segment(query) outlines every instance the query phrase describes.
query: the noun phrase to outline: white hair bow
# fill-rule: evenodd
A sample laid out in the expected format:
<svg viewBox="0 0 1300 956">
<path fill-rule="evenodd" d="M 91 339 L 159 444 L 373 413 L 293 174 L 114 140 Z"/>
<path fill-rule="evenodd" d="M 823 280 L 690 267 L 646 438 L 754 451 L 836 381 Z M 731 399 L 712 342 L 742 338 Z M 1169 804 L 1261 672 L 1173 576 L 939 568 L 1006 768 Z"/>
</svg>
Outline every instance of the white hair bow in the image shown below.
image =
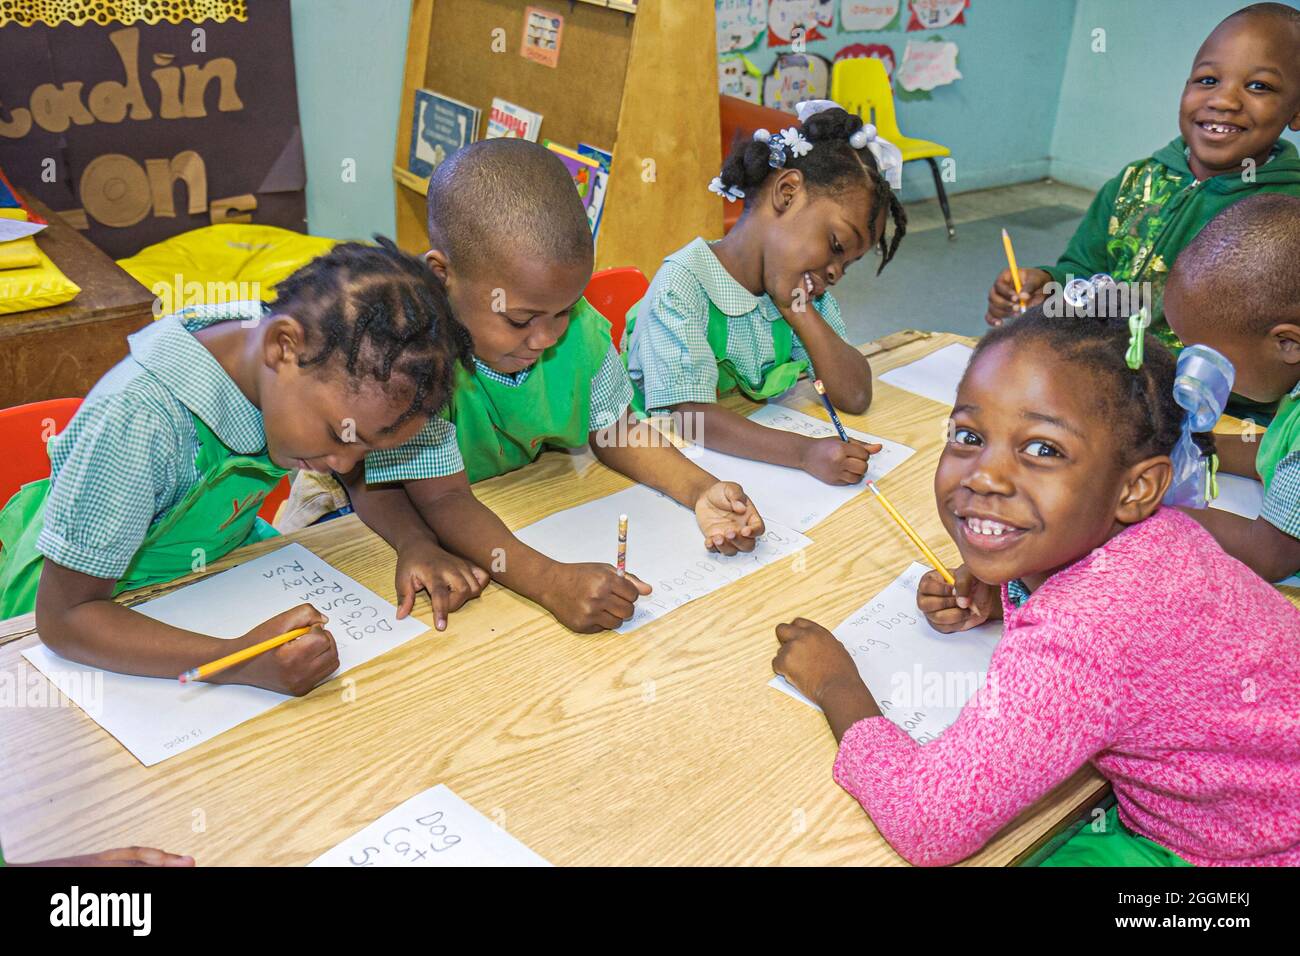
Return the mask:
<svg viewBox="0 0 1300 956">
<path fill-rule="evenodd" d="M 733 186 L 727 187 L 719 177 L 715 176 L 709 184 L 708 189 L 712 192 L 720 196 L 730 203 L 744 198 L 744 191 L 737 186 Z"/>
<path fill-rule="evenodd" d="M 901 151 L 896 145 L 879 136 L 875 126 L 868 123 L 849 137 L 850 145 L 857 151 L 867 147 L 875 159 L 878 169 L 893 189 L 901 189 L 902 183 L 901 169 L 903 161 Z M 829 109 L 842 107 L 831 99 L 804 100 L 796 105 L 796 112 L 801 124 L 805 124 L 810 117 Z"/>
</svg>

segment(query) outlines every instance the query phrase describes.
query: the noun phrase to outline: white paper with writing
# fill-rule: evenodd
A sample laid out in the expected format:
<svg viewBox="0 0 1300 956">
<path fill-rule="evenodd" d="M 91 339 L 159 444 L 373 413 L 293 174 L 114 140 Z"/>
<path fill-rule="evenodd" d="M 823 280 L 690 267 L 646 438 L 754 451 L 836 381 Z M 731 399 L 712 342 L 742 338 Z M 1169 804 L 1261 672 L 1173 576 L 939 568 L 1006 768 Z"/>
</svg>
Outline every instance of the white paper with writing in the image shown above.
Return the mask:
<svg viewBox="0 0 1300 956">
<path fill-rule="evenodd" d="M 1242 476 L 1220 472 L 1215 476 L 1220 495 L 1209 503 L 1209 507 L 1236 514 L 1247 519 L 1253 520 L 1259 517 L 1263 503 L 1264 491 L 1262 483 L 1257 480 Z"/>
<path fill-rule="evenodd" d="M 374 822 L 313 861 L 310 866 L 366 867 L 551 866 L 548 862 L 477 811 L 441 783 L 410 798 Z"/>
<path fill-rule="evenodd" d="M 954 721 L 972 695 L 984 685 L 987 668 L 1002 632 L 1001 622 L 990 622 L 961 633 L 942 634 L 930 626 L 915 605 L 918 581 L 931 568 L 914 562 L 902 575 L 832 631 L 853 657 L 859 673 L 886 716 L 922 745 L 936 738 Z M 812 706 L 816 706 L 779 675 L 769 685 Z"/>
<path fill-rule="evenodd" d="M 637 485 L 606 497 L 555 513 L 516 532 L 519 540 L 558 561 L 567 563 L 594 562 L 612 564 L 616 561 L 618 520 L 621 513 L 629 516 L 626 570 L 653 587 L 653 592 L 636 600 L 634 616 L 617 630 L 624 634 L 806 547 L 811 540 L 791 529 L 767 520 L 766 531 L 753 551 L 726 557 L 706 550 L 694 512 L 646 486 Z"/>
<path fill-rule="evenodd" d="M 866 490 L 865 482 L 847 486 L 828 485 L 800 469 L 740 458 L 694 445 L 683 453 L 718 479 L 740 483 L 763 518 L 805 532 Z M 838 437 L 832 423 L 770 403 L 749 416 L 751 420 L 769 427 L 790 431 L 816 438 Z M 847 428 L 849 436 L 870 443 L 881 443 L 882 452 L 871 456 L 866 478 L 877 482 L 914 453 L 914 449 L 900 443 Z"/>
<path fill-rule="evenodd" d="M 393 606 L 298 543 L 293 544 L 133 608 L 141 614 L 178 627 L 222 638 L 236 638 L 272 617 L 302 603 L 311 603 L 329 618 L 328 628 L 337 642 L 341 673 L 360 665 L 427 631 L 429 627 L 412 616 L 398 622 Z M 66 661 L 40 644 L 25 651 L 23 656 L 147 767 L 190 749 L 283 702 L 285 695 L 246 685 L 181 684 L 175 679 L 127 676 Z"/>
</svg>

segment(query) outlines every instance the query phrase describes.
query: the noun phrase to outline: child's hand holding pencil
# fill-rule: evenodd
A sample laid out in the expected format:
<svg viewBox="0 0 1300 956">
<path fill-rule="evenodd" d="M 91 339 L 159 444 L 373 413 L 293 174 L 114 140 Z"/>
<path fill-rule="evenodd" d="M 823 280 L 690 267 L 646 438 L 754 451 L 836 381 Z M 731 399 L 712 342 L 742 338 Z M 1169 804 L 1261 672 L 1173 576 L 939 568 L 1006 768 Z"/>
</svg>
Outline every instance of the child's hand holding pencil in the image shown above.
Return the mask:
<svg viewBox="0 0 1300 956">
<path fill-rule="evenodd" d="M 252 685 L 294 696 L 304 696 L 339 668 L 338 652 L 333 636 L 323 626 L 329 620 L 311 604 L 302 604 L 272 618 L 229 643 L 232 653 L 205 663 L 181 676 L 182 682 L 203 681 Z M 239 660 L 245 653 L 255 650 L 253 656 Z"/>
<path fill-rule="evenodd" d="M 950 584 L 936 571 L 927 572 L 918 583 L 917 605 L 931 626 L 942 633 L 960 632 L 1002 617 L 1000 589 L 975 578 L 964 564 L 953 574 L 954 582 Z"/>
</svg>

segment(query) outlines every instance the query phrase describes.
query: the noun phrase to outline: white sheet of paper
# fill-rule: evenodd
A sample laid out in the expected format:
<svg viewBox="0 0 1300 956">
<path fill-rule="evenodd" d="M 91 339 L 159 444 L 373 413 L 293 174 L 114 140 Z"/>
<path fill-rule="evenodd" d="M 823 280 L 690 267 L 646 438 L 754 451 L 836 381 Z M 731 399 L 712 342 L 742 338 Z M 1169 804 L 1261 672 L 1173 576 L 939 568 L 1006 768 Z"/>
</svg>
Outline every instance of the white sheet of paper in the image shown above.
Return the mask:
<svg viewBox="0 0 1300 956">
<path fill-rule="evenodd" d="M 957 389 L 973 351 L 970 347 L 955 342 L 916 361 L 883 373 L 879 380 L 951 407 L 955 404 Z"/>
<path fill-rule="evenodd" d="M 371 824 L 314 860 L 309 866 L 363 867 L 367 866 L 410 867 L 511 866 L 543 867 L 552 865 L 481 814 L 444 784 L 439 784 L 408 799 Z"/>
<path fill-rule="evenodd" d="M 753 551 L 726 557 L 706 550 L 693 512 L 647 486 L 636 485 L 614 494 L 554 514 L 515 532 L 519 540 L 558 561 L 615 563 L 619 514 L 629 515 L 626 569 L 654 588 L 651 594 L 637 599 L 634 616 L 617 630 L 627 633 L 721 587 L 800 550 L 812 543 L 803 534 L 768 520 L 766 530 Z"/>
<path fill-rule="evenodd" d="M 307 601 L 326 614 L 339 651 L 340 674 L 366 662 L 429 630 L 425 624 L 412 617 L 396 621 L 396 608 L 298 543 L 293 544 L 133 608 L 138 612 L 165 623 L 222 638 L 236 638 L 271 617 Z M 40 644 L 23 652 L 29 662 L 148 767 L 190 749 L 283 702 L 285 695 L 247 685 L 179 684 L 178 680 L 121 675 L 66 661 Z"/>
<path fill-rule="evenodd" d="M 0 242 L 14 240 L 34 235 L 45 229 L 46 224 L 0 217 Z"/>
<path fill-rule="evenodd" d="M 1262 482 L 1247 477 L 1219 472 L 1216 479 L 1220 496 L 1209 503 L 1209 507 L 1233 513 L 1251 520 L 1258 518 L 1262 507 L 1264 492 Z"/>
<path fill-rule="evenodd" d="M 971 696 L 984 684 L 987 668 L 1002 632 L 1001 622 L 990 622 L 964 632 L 944 635 L 930 626 L 916 607 L 916 591 L 920 578 L 931 569 L 915 562 L 902 575 L 832 631 L 850 653 L 863 680 L 879 704 L 884 714 L 922 745 L 938 737 L 956 718 Z M 816 706 L 779 675 L 768 684 L 812 706 Z"/>
<path fill-rule="evenodd" d="M 741 458 L 693 445 L 684 451 L 687 457 L 719 479 L 741 483 L 765 521 L 773 521 L 805 533 L 853 498 L 865 492 L 865 484 L 842 486 L 829 485 L 799 469 Z M 770 403 L 749 416 L 751 420 L 767 426 L 818 438 L 838 436 L 832 423 Z M 845 428 L 850 437 L 883 445 L 882 451 L 871 457 L 866 478 L 877 482 L 914 453 L 913 448 L 877 436 Z"/>
</svg>

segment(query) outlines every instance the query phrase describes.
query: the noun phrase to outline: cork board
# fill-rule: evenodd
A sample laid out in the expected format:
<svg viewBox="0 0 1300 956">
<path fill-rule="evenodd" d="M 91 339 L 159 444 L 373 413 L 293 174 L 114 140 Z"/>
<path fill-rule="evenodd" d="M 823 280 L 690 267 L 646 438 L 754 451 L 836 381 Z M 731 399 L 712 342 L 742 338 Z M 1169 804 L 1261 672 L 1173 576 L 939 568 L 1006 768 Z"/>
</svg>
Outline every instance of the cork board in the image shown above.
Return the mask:
<svg viewBox="0 0 1300 956">
<path fill-rule="evenodd" d="M 529 61 L 519 55 L 523 32 L 525 5 L 511 0 L 437 0 L 432 4 L 428 54 L 422 82 L 423 87 L 481 108 L 484 114 L 478 134 L 481 139 L 494 96 L 542 114 L 540 136 L 574 148 L 581 141 L 610 150 L 614 146 L 634 23 L 634 16 L 584 3 L 571 5 L 565 0 L 537 3 L 564 16 L 563 40 L 555 69 Z M 494 29 L 504 30 L 503 52 L 493 52 Z"/>
</svg>

